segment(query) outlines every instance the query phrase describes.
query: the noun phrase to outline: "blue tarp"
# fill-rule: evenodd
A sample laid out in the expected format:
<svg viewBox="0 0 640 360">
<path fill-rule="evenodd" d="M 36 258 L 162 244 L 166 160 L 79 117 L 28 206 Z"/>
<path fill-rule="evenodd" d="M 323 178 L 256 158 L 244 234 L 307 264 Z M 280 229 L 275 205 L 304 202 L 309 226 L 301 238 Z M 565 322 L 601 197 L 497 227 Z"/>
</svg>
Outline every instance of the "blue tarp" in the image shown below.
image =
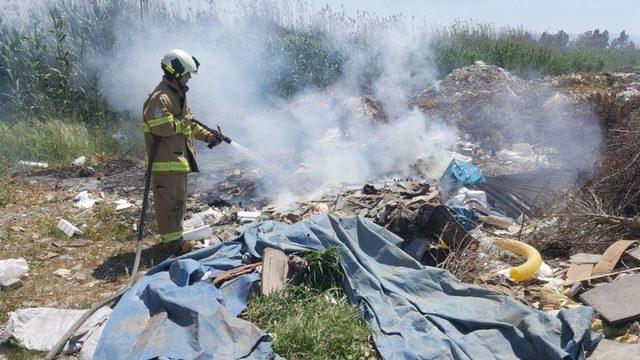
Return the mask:
<svg viewBox="0 0 640 360">
<path fill-rule="evenodd" d="M 337 245 L 341 252 L 341 263 L 346 275 L 345 291 L 353 305 L 357 307 L 372 330 L 375 345 L 384 359 L 582 359 L 582 351 L 593 349 L 602 336 L 591 332 L 592 309 L 588 307 L 561 311 L 557 316 L 534 310 L 508 297 L 486 289 L 462 283 L 445 270 L 424 266 L 399 249 L 402 239 L 368 220 L 353 217 L 339 219 L 325 214 L 291 225 L 270 221 L 254 225 L 234 240 L 166 261 L 151 270 L 122 297 L 106 326 L 95 353 L 95 359 L 149 359 L 154 357 L 177 359 L 266 359 L 275 357 L 269 337 L 254 325 L 237 317 L 246 305 L 250 285 L 260 279 L 257 274 L 245 274 L 219 288 L 199 280 L 209 270 L 213 276 L 241 265 L 242 254 L 247 252 L 259 258 L 266 247 L 274 247 L 289 253 Z"/>
</svg>

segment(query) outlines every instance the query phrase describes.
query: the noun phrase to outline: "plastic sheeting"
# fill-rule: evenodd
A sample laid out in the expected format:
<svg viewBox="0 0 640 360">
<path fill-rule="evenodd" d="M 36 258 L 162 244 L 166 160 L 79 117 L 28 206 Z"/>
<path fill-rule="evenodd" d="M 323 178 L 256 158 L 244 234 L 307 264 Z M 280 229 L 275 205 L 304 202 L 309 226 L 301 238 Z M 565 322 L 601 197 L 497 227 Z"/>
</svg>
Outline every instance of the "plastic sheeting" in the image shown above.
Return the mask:
<svg viewBox="0 0 640 360">
<path fill-rule="evenodd" d="M 29 350 L 42 351 L 50 351 L 58 340 L 87 310 L 81 310 L 46 308 L 26 308 L 10 312 L 8 321 L 0 332 L 0 338 L 11 339 Z M 81 349 L 80 356 L 81 360 L 91 359 L 102 331 L 102 327 L 109 317 L 112 311 L 110 308 L 101 308 L 88 319 L 74 334 L 69 340 L 63 349 L 64 352 L 76 352 Z"/>
<path fill-rule="evenodd" d="M 592 350 L 602 337 L 590 331 L 592 309 L 588 307 L 561 311 L 557 316 L 534 310 L 508 297 L 486 289 L 462 283 L 445 270 L 424 266 L 399 249 L 402 239 L 367 220 L 360 218 L 337 218 L 327 215 L 319 216 L 291 225 L 270 221 L 254 225 L 233 241 L 223 243 L 174 259 L 169 259 L 147 273 L 119 302 L 104 330 L 95 354 L 95 359 L 131 358 L 232 359 L 242 358 L 261 359 L 274 357 L 269 337 L 254 325 L 236 317 L 245 307 L 251 284 L 259 280 L 258 274 L 246 274 L 218 288 L 200 280 L 209 270 L 211 277 L 241 265 L 241 257 L 246 251 L 259 258 L 266 247 L 275 247 L 288 253 L 323 248 L 332 245 L 338 246 L 341 252 L 341 263 L 346 275 L 345 292 L 372 329 L 376 347 L 384 359 L 581 359 L 583 350 Z"/>
<path fill-rule="evenodd" d="M 453 194 L 456 190 L 465 185 L 473 185 L 482 184 L 487 181 L 477 166 L 473 164 L 463 161 L 457 159 L 453 159 L 448 166 L 441 177 L 440 177 L 438 185 L 444 191 L 449 194 Z"/>
</svg>

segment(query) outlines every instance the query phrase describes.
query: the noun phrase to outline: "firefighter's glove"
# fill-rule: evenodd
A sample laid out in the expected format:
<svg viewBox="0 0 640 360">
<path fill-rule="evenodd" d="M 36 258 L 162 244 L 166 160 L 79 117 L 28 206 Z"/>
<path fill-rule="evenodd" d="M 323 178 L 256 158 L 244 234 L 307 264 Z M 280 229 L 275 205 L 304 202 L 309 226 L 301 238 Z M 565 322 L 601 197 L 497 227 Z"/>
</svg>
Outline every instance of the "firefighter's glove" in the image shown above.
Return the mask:
<svg viewBox="0 0 640 360">
<path fill-rule="evenodd" d="M 206 141 L 207 142 L 212 145 L 215 146 L 219 145 L 222 141 L 222 137 L 221 135 L 212 133 L 207 136 Z"/>
</svg>

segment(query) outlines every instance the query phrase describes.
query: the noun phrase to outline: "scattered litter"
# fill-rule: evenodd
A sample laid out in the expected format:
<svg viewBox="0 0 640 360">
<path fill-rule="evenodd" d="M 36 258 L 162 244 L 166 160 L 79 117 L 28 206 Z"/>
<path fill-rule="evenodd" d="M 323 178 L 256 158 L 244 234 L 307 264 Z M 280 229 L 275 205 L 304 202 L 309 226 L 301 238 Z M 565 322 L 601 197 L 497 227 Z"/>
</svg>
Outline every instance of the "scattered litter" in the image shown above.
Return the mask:
<svg viewBox="0 0 640 360">
<path fill-rule="evenodd" d="M 127 200 L 125 199 L 118 199 L 120 200 L 115 200 L 114 202 L 116 205 L 116 209 L 117 211 L 129 208 L 133 206 L 134 205 Z"/>
<path fill-rule="evenodd" d="M 517 281 L 523 281 L 534 276 L 542 264 L 542 260 L 540 254 L 536 249 L 529 245 L 515 240 L 498 239 L 494 240 L 494 244 L 501 248 L 512 252 L 526 258 L 526 262 L 516 267 L 509 269 L 509 276 Z"/>
<path fill-rule="evenodd" d="M 554 275 L 554 270 L 547 263 L 543 262 L 542 262 L 540 267 L 536 273 L 536 277 L 539 281 L 544 282 L 550 282 L 555 280 Z M 562 283 L 562 281 L 559 282 Z"/>
<path fill-rule="evenodd" d="M 373 184 L 365 184 L 363 187 L 362 192 L 363 194 L 368 195 L 373 195 L 378 193 L 378 191 Z"/>
<path fill-rule="evenodd" d="M 71 270 L 62 268 L 59 269 L 53 272 L 53 274 L 58 276 L 66 280 L 70 280 L 74 278 L 73 277 L 71 273 Z"/>
<path fill-rule="evenodd" d="M 557 310 L 565 308 L 572 308 L 581 307 L 582 305 L 574 301 L 567 296 L 561 292 L 554 286 L 549 284 L 545 284 L 542 288 L 540 292 L 540 299 L 543 311 Z"/>
<path fill-rule="evenodd" d="M 503 216 L 495 215 L 492 214 L 487 216 L 481 215 L 477 215 L 477 216 L 479 220 L 488 224 L 508 229 L 517 224 L 511 219 Z"/>
<path fill-rule="evenodd" d="M 72 247 L 82 247 L 91 244 L 91 242 L 87 240 L 77 240 L 75 241 L 67 242 L 65 246 Z"/>
<path fill-rule="evenodd" d="M 624 101 L 628 101 L 635 98 L 640 97 L 640 90 L 634 89 L 635 88 L 630 88 L 616 94 L 616 97 Z"/>
<path fill-rule="evenodd" d="M 77 158 L 72 162 L 72 164 L 78 166 L 83 166 L 86 162 L 87 158 L 85 156 L 81 156 Z"/>
<path fill-rule="evenodd" d="M 231 222 L 232 220 L 231 215 L 226 213 L 209 207 L 204 211 L 197 213 L 192 216 L 200 217 L 204 221 L 211 223 L 209 224 L 217 225 L 221 224 L 225 222 Z"/>
<path fill-rule="evenodd" d="M 263 255 L 263 264 L 261 276 L 261 295 L 267 295 L 282 290 L 284 287 L 286 282 L 288 271 L 288 264 L 289 258 L 283 251 L 273 248 L 265 248 Z"/>
<path fill-rule="evenodd" d="M 238 211 L 237 213 L 237 217 L 240 223 L 241 224 L 254 222 L 255 221 L 260 217 L 261 213 L 260 211 Z"/>
<path fill-rule="evenodd" d="M 637 241 L 634 240 L 618 240 L 607 248 L 603 254 L 601 260 L 594 266 L 592 274 L 599 274 L 611 272 L 615 267 L 619 260 L 622 255 L 627 249 L 629 247 Z"/>
<path fill-rule="evenodd" d="M 24 258 L 19 258 L 15 259 L 10 259 L 0 260 L 0 282 L 8 285 L 14 283 L 14 279 L 20 280 L 27 275 L 29 268 L 27 263 Z"/>
<path fill-rule="evenodd" d="M 572 264 L 567 271 L 566 279 L 564 284 L 572 284 L 578 282 L 583 281 L 590 278 L 593 270 L 593 264 L 587 263 L 579 263 L 575 264 Z"/>
<path fill-rule="evenodd" d="M 222 273 L 214 278 L 212 282 L 215 285 L 219 285 L 226 281 L 233 279 L 241 275 L 249 273 L 254 271 L 263 264 L 259 262 L 257 263 L 244 265 Z"/>
<path fill-rule="evenodd" d="M 49 164 L 47 163 L 40 162 L 22 161 L 17 162 L 22 165 L 34 167 L 47 168 L 49 167 Z"/>
<path fill-rule="evenodd" d="M 570 256 L 571 263 L 574 264 L 594 264 L 598 263 L 601 259 L 603 255 L 595 254 L 581 253 L 577 253 L 575 254 Z"/>
<path fill-rule="evenodd" d="M 23 286 L 23 282 L 20 279 L 16 278 L 12 278 L 8 279 L 0 279 L 0 291 L 8 291 L 13 290 L 19 288 Z"/>
<path fill-rule="evenodd" d="M 639 246 L 634 249 L 627 251 L 626 254 L 627 254 L 638 261 L 640 261 L 640 246 Z"/>
<path fill-rule="evenodd" d="M 638 301 L 638 294 L 640 294 L 640 273 L 635 275 L 622 278 L 610 283 L 599 286 L 589 290 L 580 295 L 580 299 L 590 305 L 606 320 L 611 324 L 625 322 L 640 317 L 640 301 Z"/>
<path fill-rule="evenodd" d="M 11 229 L 12 231 L 17 232 L 25 233 L 26 231 L 27 230 L 22 227 L 18 226 L 12 226 Z"/>
<path fill-rule="evenodd" d="M 60 254 L 53 252 L 46 252 L 48 253 L 38 255 L 37 258 L 40 260 L 47 260 L 52 258 L 60 256 L 58 255 Z"/>
<path fill-rule="evenodd" d="M 184 221 L 183 224 L 183 229 L 187 230 L 188 229 L 192 229 L 200 227 L 205 225 L 204 221 L 203 220 L 200 216 L 194 215 L 189 219 Z"/>
<path fill-rule="evenodd" d="M 485 183 L 486 180 L 481 172 L 477 167 L 477 166 L 465 161 L 455 159 L 452 160 L 440 179 L 438 184 L 444 192 L 451 194 L 463 185 L 473 185 Z"/>
<path fill-rule="evenodd" d="M 73 206 L 80 208 L 88 209 L 92 207 L 93 207 L 97 200 L 97 199 L 92 198 L 91 194 L 87 192 L 89 191 L 84 190 L 75 196 L 74 201 L 77 203 Z"/>
<path fill-rule="evenodd" d="M 588 278 L 581 280 L 582 281 L 587 281 L 606 278 L 616 275 L 626 274 L 632 272 L 639 271 L 640 267 L 636 267 L 634 268 L 630 268 L 613 272 L 604 274 L 593 275 Z M 565 285 L 571 285 L 572 283 L 573 282 L 565 281 Z"/>
<path fill-rule="evenodd" d="M 60 219 L 57 225 L 57 228 L 63 231 L 67 236 L 71 237 L 75 235 L 76 234 L 82 234 L 82 231 L 76 227 L 68 221 L 64 219 Z"/>
<path fill-rule="evenodd" d="M 184 232 L 183 233 L 182 235 L 185 240 L 190 240 L 197 241 L 209 238 L 213 235 L 213 231 L 211 227 L 212 226 L 207 225 L 195 229 Z"/>
<path fill-rule="evenodd" d="M 57 335 L 63 334 L 70 328 L 72 324 L 84 314 L 86 310 L 76 310 L 45 308 L 27 308 L 9 312 L 9 319 L 2 331 L 1 337 L 5 336 L 11 339 L 24 348 L 35 351 L 50 351 L 58 340 Z M 74 334 L 64 348 L 65 353 L 81 351 L 80 360 L 91 359 L 101 332 L 101 327 L 108 319 L 112 311 L 109 307 L 103 307 L 90 317 Z M 89 346 L 90 342 L 94 344 Z"/>
</svg>

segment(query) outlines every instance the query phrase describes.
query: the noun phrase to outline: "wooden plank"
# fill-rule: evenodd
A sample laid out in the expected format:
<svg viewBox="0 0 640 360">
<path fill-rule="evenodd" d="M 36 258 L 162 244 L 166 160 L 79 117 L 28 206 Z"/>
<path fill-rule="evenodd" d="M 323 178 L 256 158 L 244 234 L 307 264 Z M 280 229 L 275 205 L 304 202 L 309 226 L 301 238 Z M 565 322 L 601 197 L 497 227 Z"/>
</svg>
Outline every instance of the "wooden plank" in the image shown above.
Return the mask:
<svg viewBox="0 0 640 360">
<path fill-rule="evenodd" d="M 565 281 L 566 284 L 585 280 L 591 277 L 592 271 L 594 264 L 572 264 L 567 271 L 567 275 Z"/>
<path fill-rule="evenodd" d="M 635 243 L 635 240 L 620 240 L 609 246 L 603 254 L 602 258 L 594 267 L 592 272 L 594 275 L 597 274 L 607 273 L 612 271 L 622 255 L 631 244 Z"/>
<path fill-rule="evenodd" d="M 263 265 L 261 279 L 261 293 L 264 295 L 282 290 L 285 286 L 288 269 L 288 256 L 283 251 L 272 248 L 265 248 L 263 255 Z"/>
<path fill-rule="evenodd" d="M 640 318 L 640 301 L 634 301 L 640 293 L 640 274 L 635 274 L 595 288 L 587 291 L 579 296 L 581 299 L 591 306 L 611 324 L 625 322 L 636 318 Z"/>
</svg>

